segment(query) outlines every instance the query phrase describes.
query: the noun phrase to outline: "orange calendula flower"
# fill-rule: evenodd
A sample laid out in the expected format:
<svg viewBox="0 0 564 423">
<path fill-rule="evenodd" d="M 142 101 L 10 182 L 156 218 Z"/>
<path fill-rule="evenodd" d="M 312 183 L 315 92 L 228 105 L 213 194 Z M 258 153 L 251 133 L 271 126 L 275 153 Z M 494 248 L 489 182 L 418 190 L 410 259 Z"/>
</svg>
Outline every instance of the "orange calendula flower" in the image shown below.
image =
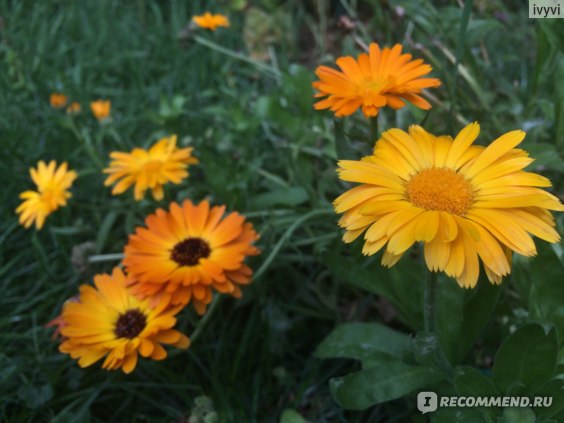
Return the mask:
<svg viewBox="0 0 564 423">
<path fill-rule="evenodd" d="M 135 234 L 129 236 L 129 241 L 125 248 L 123 263 L 131 277 L 132 292 L 142 298 L 151 297 L 159 299 L 161 295 L 170 294 L 172 305 L 184 305 L 192 301 L 197 311 L 202 315 L 212 298 L 212 288 L 222 293 L 227 293 L 240 298 L 241 292 L 239 286 L 250 283 L 253 271 L 244 263 L 246 256 L 256 255 L 261 252 L 251 244 L 259 238 L 251 223 L 245 222 L 245 218 L 236 212 L 231 213 L 224 217 L 225 206 L 210 207 L 208 201 L 202 201 L 198 206 L 187 200 L 181 206 L 175 202 L 170 205 L 170 212 L 160 209 L 146 218 L 147 228 L 138 227 Z"/>
<path fill-rule="evenodd" d="M 528 257 L 535 255 L 536 249 L 531 234 L 551 243 L 560 241 L 550 210 L 564 211 L 564 207 L 557 198 L 541 188 L 552 186 L 548 178 L 522 170 L 533 161 L 524 150 L 516 149 L 525 137 L 524 131 L 511 131 L 501 136 L 486 147 L 472 145 L 479 133 L 479 124 L 473 123 L 462 130 L 454 140 L 448 136 L 434 136 L 418 126 L 411 126 L 408 133 L 398 129 L 387 130 L 376 144 L 373 154 L 358 161 L 339 161 L 339 175 L 342 180 L 362 184 L 345 193 L 335 200 L 335 210 L 344 214 L 338 223 L 347 230 L 342 240 L 351 242 L 363 233 L 365 241 L 363 253 L 370 256 L 385 247 L 382 265 L 393 266 L 416 241 L 423 241 L 425 261 L 430 271 L 442 271 L 455 278 L 461 287 L 475 287 L 479 276 L 479 259 L 481 259 L 488 279 L 494 283 L 500 283 L 503 276 L 510 274 L 511 257 L 512 251 Z"/>
<path fill-rule="evenodd" d="M 230 24 L 228 19 L 226 16 L 219 14 L 213 15 L 207 11 L 203 15 L 195 16 L 191 19 L 198 27 L 211 30 L 211 31 L 215 31 L 219 27 L 229 27 Z"/>
<path fill-rule="evenodd" d="M 66 205 L 68 200 L 72 195 L 68 190 L 77 176 L 76 172 L 67 169 L 67 162 L 62 163 L 57 169 L 56 161 L 51 161 L 47 166 L 44 161 L 39 161 L 37 169 L 31 167 L 30 172 L 31 178 L 37 187 L 37 191 L 28 190 L 20 194 L 20 198 L 24 200 L 16 210 L 16 213 L 20 214 L 19 221 L 24 227 L 28 228 L 35 222 L 36 229 L 40 229 L 43 227 L 46 217 L 60 207 Z"/>
<path fill-rule="evenodd" d="M 111 175 L 103 182 L 107 186 L 117 183 L 112 190 L 112 194 L 117 195 L 127 190 L 130 186 L 135 185 L 134 194 L 137 201 L 144 199 L 146 190 L 151 189 L 154 200 L 161 200 L 164 196 L 163 186 L 170 182 L 177 184 L 189 176 L 188 166 L 199 162 L 196 158 L 191 156 L 193 148 L 177 148 L 177 137 L 175 135 L 163 138 L 147 150 L 136 148 L 129 153 L 121 152 L 113 152 L 109 155 L 112 159 L 109 167 L 102 171 Z"/>
<path fill-rule="evenodd" d="M 329 109 L 338 117 L 351 115 L 360 107 L 365 117 L 373 117 L 377 115 L 381 107 L 388 106 L 394 109 L 399 109 L 405 106 L 405 100 L 426 111 L 431 108 L 431 104 L 420 96 L 422 89 L 441 86 L 441 81 L 436 78 L 421 78 L 431 72 L 432 68 L 421 59 L 412 60 L 412 54 L 402 54 L 402 46 L 397 44 L 392 48 L 385 48 L 381 50 L 377 43 L 370 43 L 368 54 L 360 54 L 357 60 L 349 56 L 338 58 L 336 62 L 341 71 L 324 66 L 319 66 L 316 71 L 319 81 L 312 82 L 313 87 L 318 90 L 314 97 L 326 97 L 314 104 L 316 110 Z"/>
<path fill-rule="evenodd" d="M 110 115 L 111 109 L 111 100 L 98 100 L 90 103 L 90 108 L 94 117 L 100 121 L 107 119 Z"/>
<path fill-rule="evenodd" d="M 61 108 L 65 106 L 67 104 L 68 100 L 67 96 L 61 93 L 52 93 L 50 96 L 50 103 L 51 107 L 56 108 Z"/>
<path fill-rule="evenodd" d="M 77 102 L 73 102 L 67 107 L 66 112 L 68 114 L 75 114 L 80 112 L 81 110 L 81 105 Z"/>
<path fill-rule="evenodd" d="M 165 297 L 153 305 L 132 295 L 126 287 L 126 275 L 117 266 L 111 274 L 101 274 L 94 277 L 95 286 L 81 285 L 78 301 L 65 303 L 58 324 L 63 340 L 59 348 L 61 352 L 70 354 L 73 359 L 78 359 L 79 367 L 87 367 L 105 357 L 102 368 L 110 370 L 122 369 L 124 373 L 131 373 L 137 365 L 138 355 L 156 360 L 166 359 L 167 353 L 161 344 L 167 344 L 180 348 L 187 348 L 190 343 L 188 337 L 173 329 L 176 323 L 176 315 L 181 307 L 167 308 L 168 302 Z"/>
</svg>

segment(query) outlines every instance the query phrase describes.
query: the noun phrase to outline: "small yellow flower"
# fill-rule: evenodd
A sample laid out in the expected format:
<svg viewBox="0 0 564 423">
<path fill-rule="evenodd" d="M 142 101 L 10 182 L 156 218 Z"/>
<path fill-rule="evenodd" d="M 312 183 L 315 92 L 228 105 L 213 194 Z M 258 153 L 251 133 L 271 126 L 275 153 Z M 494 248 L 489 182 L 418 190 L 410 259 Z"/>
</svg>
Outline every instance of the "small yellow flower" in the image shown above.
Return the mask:
<svg viewBox="0 0 564 423">
<path fill-rule="evenodd" d="M 427 111 L 432 105 L 420 96 L 424 88 L 438 87 L 442 84 L 438 78 L 422 78 L 433 70 L 430 65 L 424 63 L 422 59 L 411 60 L 412 54 L 402 53 L 402 46 L 397 44 L 392 48 L 384 48 L 382 51 L 377 43 L 370 43 L 368 54 L 364 53 L 360 54 L 357 60 L 349 56 L 337 58 L 336 63 L 341 71 L 324 66 L 319 66 L 316 71 L 319 81 L 312 82 L 313 87 L 319 91 L 314 96 L 321 99 L 314 106 L 315 110 L 329 109 L 334 112 L 336 117 L 350 116 L 360 108 L 366 117 L 375 117 L 382 107 L 388 106 L 395 110 L 404 107 L 407 101 L 419 108 Z"/>
<path fill-rule="evenodd" d="M 47 166 L 43 161 L 39 161 L 37 169 L 31 167 L 30 171 L 31 177 L 37 187 L 37 191 L 28 190 L 20 194 L 20 198 L 24 200 L 16 210 L 16 213 L 20 214 L 19 221 L 24 227 L 28 228 L 35 222 L 36 228 L 40 229 L 43 227 L 46 217 L 61 206 L 65 206 L 71 194 L 68 190 L 77 176 L 76 172 L 67 170 L 67 162 L 62 163 L 57 169 L 56 161 L 51 161 Z"/>
<path fill-rule="evenodd" d="M 81 105 L 77 102 L 73 102 L 67 107 L 66 112 L 68 114 L 75 114 L 80 112 L 81 110 Z"/>
<path fill-rule="evenodd" d="M 464 128 L 453 140 L 450 136 L 434 136 L 419 126 L 411 126 L 408 133 L 398 129 L 391 129 L 383 133 L 372 154 L 359 161 L 343 160 L 339 162 L 339 175 L 342 180 L 361 184 L 339 196 L 334 203 L 336 211 L 343 214 L 338 224 L 346 230 L 343 238 L 344 242 L 351 242 L 364 233 L 363 255 L 372 255 L 383 249 L 382 265 L 389 267 L 394 265 L 415 242 L 423 242 L 424 258 L 430 271 L 442 271 L 456 279 L 460 286 L 468 288 L 475 286 L 480 274 L 480 259 L 490 282 L 499 284 L 504 276 L 510 274 L 512 251 L 527 257 L 535 255 L 536 250 L 532 235 L 551 243 L 560 242 L 550 210 L 564 211 L 559 199 L 543 189 L 552 185 L 546 177 L 522 170 L 533 161 L 524 150 L 515 148 L 524 140 L 525 132 L 516 130 L 502 135 L 486 147 L 473 144 L 479 133 L 479 124 L 473 123 Z"/>
<path fill-rule="evenodd" d="M 124 373 L 131 373 L 136 366 L 139 355 L 156 360 L 163 360 L 168 354 L 161 344 L 167 344 L 184 349 L 191 343 L 185 335 L 173 329 L 176 323 L 176 315 L 181 307 L 168 308 L 166 298 L 162 298 L 153 308 L 147 300 L 140 300 L 133 296 L 126 286 L 126 276 L 120 268 L 116 267 L 111 274 L 101 274 L 94 277 L 95 288 L 86 284 L 81 286 L 78 300 L 65 302 L 57 325 L 63 338 L 59 350 L 64 353 L 68 353 L 72 358 L 77 359 L 80 367 L 87 367 L 105 357 L 102 368 L 109 370 L 115 370 L 121 368 Z"/>
<path fill-rule="evenodd" d="M 230 23 L 228 18 L 226 16 L 219 14 L 213 15 L 207 11 L 203 15 L 195 16 L 191 19 L 198 27 L 211 30 L 211 31 L 215 31 L 219 27 L 229 27 Z"/>
<path fill-rule="evenodd" d="M 51 107 L 56 108 L 61 108 L 65 106 L 67 104 L 68 100 L 67 96 L 61 93 L 52 93 L 50 96 L 50 103 Z"/>
<path fill-rule="evenodd" d="M 111 185 L 119 181 L 112 190 L 112 194 L 117 195 L 127 190 L 130 186 L 135 185 L 134 194 L 137 201 L 144 199 L 146 190 L 151 189 L 154 200 L 160 200 L 164 197 L 163 186 L 169 182 L 177 184 L 190 175 L 187 169 L 190 164 L 198 163 L 197 159 L 191 156 L 193 148 L 176 148 L 177 136 L 173 135 L 161 139 L 149 149 L 135 148 L 130 153 L 120 152 L 113 152 L 109 155 L 112 159 L 110 166 L 102 171 L 111 175 L 105 180 L 105 186 Z"/>
<path fill-rule="evenodd" d="M 111 109 L 111 100 L 98 100 L 90 103 L 90 109 L 97 120 L 102 121 L 109 117 Z"/>
</svg>

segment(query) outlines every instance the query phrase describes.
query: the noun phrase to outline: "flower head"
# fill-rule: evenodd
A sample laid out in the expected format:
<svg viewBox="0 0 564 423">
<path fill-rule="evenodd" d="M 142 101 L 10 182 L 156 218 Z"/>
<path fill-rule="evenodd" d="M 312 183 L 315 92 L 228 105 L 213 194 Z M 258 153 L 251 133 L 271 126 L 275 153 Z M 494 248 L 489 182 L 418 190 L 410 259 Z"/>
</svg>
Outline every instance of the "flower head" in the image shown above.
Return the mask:
<svg viewBox="0 0 564 423">
<path fill-rule="evenodd" d="M 195 16 L 191 19 L 198 27 L 211 30 L 211 31 L 215 31 L 219 27 L 229 27 L 230 24 L 228 19 L 226 16 L 219 14 L 213 15 L 207 11 L 203 15 Z"/>
<path fill-rule="evenodd" d="M 246 222 L 244 217 L 234 212 L 224 217 L 225 206 L 210 207 L 208 201 L 203 201 L 197 206 L 187 200 L 181 205 L 172 202 L 169 212 L 159 209 L 146 219 L 147 228 L 138 227 L 135 234 L 131 235 L 125 249 L 124 264 L 132 278 L 132 292 L 143 298 L 151 296 L 158 298 L 165 293 L 171 295 L 171 303 L 184 305 L 193 301 L 197 311 L 202 315 L 212 298 L 212 288 L 222 293 L 229 293 L 236 297 L 242 296 L 238 285 L 250 283 L 253 272 L 244 262 L 246 256 L 259 254 L 259 250 L 251 244 L 259 238 L 251 223 Z"/>
<path fill-rule="evenodd" d="M 189 175 L 187 168 L 191 164 L 199 163 L 197 159 L 191 156 L 193 148 L 176 148 L 177 138 L 175 135 L 163 138 L 147 150 L 136 148 L 129 153 L 121 152 L 113 152 L 109 155 L 112 159 L 110 166 L 102 172 L 110 174 L 104 183 L 107 187 L 117 182 L 112 191 L 114 195 L 121 194 L 131 186 L 135 184 L 134 193 L 136 200 L 143 200 L 146 190 L 151 189 L 154 199 L 160 200 L 164 197 L 163 186 L 169 182 L 178 184 Z"/>
<path fill-rule="evenodd" d="M 76 102 L 73 102 L 67 107 L 66 112 L 68 114 L 75 114 L 80 112 L 81 111 L 81 107 L 80 103 Z"/>
<path fill-rule="evenodd" d="M 68 190 L 77 176 L 76 172 L 67 170 L 67 162 L 62 163 L 57 169 L 56 161 L 51 161 L 47 166 L 44 161 L 39 161 L 37 169 L 31 167 L 30 172 L 31 178 L 37 187 L 37 191 L 28 190 L 20 194 L 20 198 L 24 200 L 16 210 L 16 213 L 20 214 L 19 221 L 24 227 L 28 228 L 35 222 L 36 228 L 41 229 L 44 224 L 46 217 L 61 206 L 65 206 L 71 194 Z"/>
<path fill-rule="evenodd" d="M 58 324 L 64 340 L 59 347 L 61 352 L 70 354 L 72 358 L 77 359 L 80 367 L 87 367 L 105 357 L 102 367 L 109 370 L 121 369 L 126 373 L 133 371 L 137 364 L 138 354 L 157 360 L 166 359 L 167 353 L 161 344 L 167 344 L 186 349 L 189 345 L 188 337 L 173 329 L 176 322 L 175 314 L 179 311 L 179 307 L 167 308 L 167 302 L 164 297 L 154 306 L 149 305 L 148 301 L 140 300 L 131 294 L 125 285 L 126 275 L 116 266 L 111 275 L 105 274 L 97 275 L 94 279 L 95 287 L 88 285 L 81 285 L 78 301 L 65 303 L 60 318 L 64 324 Z"/>
<path fill-rule="evenodd" d="M 559 241 L 560 237 L 554 228 L 554 220 L 549 210 L 564 210 L 563 206 L 557 198 L 539 187 L 551 186 L 548 178 L 522 170 L 533 161 L 524 150 L 514 148 L 526 137 L 523 131 L 511 131 L 501 136 L 486 147 L 472 145 L 479 133 L 479 124 L 473 123 L 462 130 L 454 140 L 448 136 L 434 136 L 418 126 L 411 126 L 408 133 L 398 129 L 387 130 L 376 144 L 373 154 L 359 161 L 339 161 L 339 173 L 342 180 L 361 184 L 338 197 L 334 203 L 337 213 L 344 213 L 339 222 L 346 230 L 343 240 L 349 243 L 365 232 L 363 253 L 370 256 L 386 246 L 381 264 L 389 267 L 395 264 L 413 243 L 423 241 L 425 261 L 430 271 L 443 271 L 464 287 L 474 287 L 478 279 L 480 258 L 490 282 L 500 283 L 503 276 L 510 273 L 511 251 L 527 256 L 536 255 L 536 249 L 530 234 L 552 243 Z"/>
<path fill-rule="evenodd" d="M 52 93 L 50 96 L 50 103 L 51 107 L 56 108 L 61 108 L 65 106 L 67 104 L 68 100 L 67 96 L 61 93 Z"/>
<path fill-rule="evenodd" d="M 326 66 L 319 66 L 316 71 L 319 81 L 312 82 L 313 87 L 319 91 L 314 97 L 325 97 L 314 105 L 316 110 L 329 109 L 338 117 L 351 115 L 360 107 L 365 117 L 373 117 L 377 115 L 381 107 L 388 106 L 394 109 L 399 109 L 405 106 L 405 100 L 426 111 L 431 108 L 431 104 L 420 96 L 422 89 L 441 86 L 440 80 L 435 78 L 421 78 L 432 71 L 431 66 L 424 63 L 422 59 L 412 60 L 411 54 L 402 54 L 402 46 L 397 44 L 392 48 L 385 48 L 381 50 L 377 43 L 371 43 L 368 54 L 360 54 L 357 60 L 349 56 L 338 58 L 336 62 L 341 71 L 335 70 Z"/>
<path fill-rule="evenodd" d="M 94 117 L 100 121 L 107 119 L 110 115 L 111 109 L 111 100 L 98 100 L 90 103 L 90 108 Z"/>
</svg>

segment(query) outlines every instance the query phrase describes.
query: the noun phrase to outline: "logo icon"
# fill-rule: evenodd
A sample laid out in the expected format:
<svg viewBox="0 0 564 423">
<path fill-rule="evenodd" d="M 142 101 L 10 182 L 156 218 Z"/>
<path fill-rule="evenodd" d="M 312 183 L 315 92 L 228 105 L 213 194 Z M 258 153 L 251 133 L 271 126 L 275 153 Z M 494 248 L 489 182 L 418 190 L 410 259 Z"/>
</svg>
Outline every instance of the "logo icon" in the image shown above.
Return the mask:
<svg viewBox="0 0 564 423">
<path fill-rule="evenodd" d="M 437 411 L 438 400 L 436 392 L 420 392 L 417 397 L 417 406 L 418 410 L 425 414 L 429 412 Z"/>
</svg>

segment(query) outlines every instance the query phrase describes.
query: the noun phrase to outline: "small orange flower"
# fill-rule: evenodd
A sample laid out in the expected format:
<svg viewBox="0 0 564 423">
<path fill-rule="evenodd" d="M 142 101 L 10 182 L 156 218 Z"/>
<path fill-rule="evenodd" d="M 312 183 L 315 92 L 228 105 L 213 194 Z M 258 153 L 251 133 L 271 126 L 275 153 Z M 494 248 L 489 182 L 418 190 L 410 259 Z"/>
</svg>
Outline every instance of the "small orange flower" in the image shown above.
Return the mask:
<svg viewBox="0 0 564 423">
<path fill-rule="evenodd" d="M 215 31 L 219 27 L 229 27 L 230 23 L 229 24 L 229 20 L 226 16 L 219 14 L 213 15 L 206 11 L 203 15 L 193 17 L 192 20 L 198 27 L 211 30 L 211 31 Z"/>
<path fill-rule="evenodd" d="M 66 112 L 68 114 L 75 114 L 80 112 L 81 110 L 81 105 L 77 102 L 73 102 L 67 107 Z"/>
<path fill-rule="evenodd" d="M 67 104 L 68 100 L 67 96 L 61 93 L 52 93 L 50 96 L 50 103 L 51 107 L 56 108 L 61 108 L 65 106 Z"/>
<path fill-rule="evenodd" d="M 359 107 L 367 118 L 377 116 L 380 108 L 388 106 L 394 109 L 399 109 L 405 106 L 405 100 L 426 111 L 431 108 L 431 104 L 420 96 L 422 89 L 441 86 L 441 81 L 436 78 L 420 78 L 431 72 L 432 68 L 421 59 L 412 60 L 412 54 L 402 54 L 402 46 L 398 43 L 392 48 L 385 48 L 381 50 L 377 43 L 371 43 L 368 54 L 360 54 L 357 60 L 349 56 L 337 58 L 336 62 L 341 71 L 324 66 L 319 66 L 316 71 L 319 81 L 312 82 L 313 87 L 319 91 L 314 97 L 327 97 L 314 104 L 315 110 L 329 109 L 334 112 L 337 117 L 352 115 Z"/>
<path fill-rule="evenodd" d="M 102 121 L 108 118 L 110 114 L 111 108 L 111 100 L 98 100 L 90 103 L 90 109 L 97 120 Z"/>
<path fill-rule="evenodd" d="M 245 222 L 245 218 L 236 212 L 231 213 L 224 217 L 225 206 L 210 207 L 208 201 L 202 201 L 198 206 L 187 200 L 181 206 L 175 202 L 170 205 L 170 212 L 160 209 L 146 218 L 147 228 L 138 227 L 135 234 L 131 235 L 124 251 L 125 255 L 123 263 L 131 277 L 132 292 L 142 298 L 151 297 L 153 301 L 159 301 L 163 295 L 171 295 L 171 305 L 185 305 L 192 300 L 198 313 L 203 314 L 207 306 L 212 300 L 212 288 L 222 293 L 229 293 L 236 297 L 242 296 L 239 286 L 250 283 L 253 271 L 244 263 L 246 256 L 256 255 L 261 252 L 251 244 L 259 238 L 250 222 Z"/>
</svg>

